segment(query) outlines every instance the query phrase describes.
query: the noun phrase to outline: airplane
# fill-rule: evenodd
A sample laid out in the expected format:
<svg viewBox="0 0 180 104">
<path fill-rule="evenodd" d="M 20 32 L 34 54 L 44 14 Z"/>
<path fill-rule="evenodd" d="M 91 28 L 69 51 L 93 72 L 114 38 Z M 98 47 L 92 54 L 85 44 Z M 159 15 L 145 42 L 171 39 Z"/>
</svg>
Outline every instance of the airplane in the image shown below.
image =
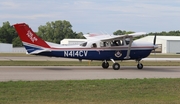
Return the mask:
<svg viewBox="0 0 180 104">
<path fill-rule="evenodd" d="M 29 26 L 25 23 L 18 23 L 13 25 L 25 48 L 28 54 L 33 55 L 37 55 L 53 57 L 73 58 L 81 60 L 85 59 L 86 60 L 95 60 L 102 61 L 102 68 L 107 69 L 109 66 L 108 60 L 113 62 L 112 68 L 115 70 L 119 70 L 120 68 L 120 64 L 115 61 L 117 60 L 121 60 L 119 61 L 128 60 L 134 60 L 138 62 L 137 67 L 139 69 L 143 69 L 143 64 L 139 61 L 144 58 L 148 57 L 151 52 L 157 48 L 156 41 L 156 34 L 154 37 L 154 41 L 151 43 L 143 43 L 137 40 L 134 40 L 134 37 L 143 36 L 147 35 L 146 34 L 145 32 L 138 32 L 130 34 L 122 35 L 117 35 L 97 34 L 92 33 L 88 34 L 84 34 L 84 36 L 87 40 L 87 41 L 83 43 L 78 45 L 74 45 L 64 46 L 63 45 L 45 41 L 36 35 Z"/>
</svg>

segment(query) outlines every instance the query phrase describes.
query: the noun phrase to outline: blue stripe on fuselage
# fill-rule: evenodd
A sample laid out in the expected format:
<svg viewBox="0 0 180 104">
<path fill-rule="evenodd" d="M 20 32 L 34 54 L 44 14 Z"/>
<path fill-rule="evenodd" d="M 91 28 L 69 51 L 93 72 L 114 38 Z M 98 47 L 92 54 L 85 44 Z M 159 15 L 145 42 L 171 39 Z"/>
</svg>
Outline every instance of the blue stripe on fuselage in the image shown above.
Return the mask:
<svg viewBox="0 0 180 104">
<path fill-rule="evenodd" d="M 118 51 L 110 50 L 99 51 L 93 50 L 95 51 L 91 50 L 93 51 L 85 50 L 83 51 L 81 50 L 77 51 L 58 51 L 44 52 L 37 54 L 40 55 L 54 57 L 58 57 L 73 58 L 80 59 L 97 60 L 108 60 L 112 59 L 117 60 L 124 60 L 124 57 L 126 57 L 127 51 L 127 50 Z M 151 52 L 153 50 L 131 50 L 130 55 L 130 59 L 139 59 L 147 57 Z"/>
</svg>

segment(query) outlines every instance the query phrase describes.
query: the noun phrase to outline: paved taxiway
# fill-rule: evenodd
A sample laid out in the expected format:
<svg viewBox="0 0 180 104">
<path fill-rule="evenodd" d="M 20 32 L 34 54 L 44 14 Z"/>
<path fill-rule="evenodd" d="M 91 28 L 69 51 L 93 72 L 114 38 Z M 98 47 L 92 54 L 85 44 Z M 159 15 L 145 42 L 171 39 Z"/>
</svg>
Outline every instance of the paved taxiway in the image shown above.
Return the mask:
<svg viewBox="0 0 180 104">
<path fill-rule="evenodd" d="M 113 70 L 112 68 L 106 69 L 102 69 L 101 66 L 0 66 L 0 81 L 16 81 L 21 80 L 25 81 L 44 80 L 76 80 L 95 79 L 110 79 L 125 78 L 129 79 L 140 78 L 180 78 L 180 66 L 144 66 L 144 69 L 140 70 L 137 69 L 136 66 L 121 66 L 121 70 Z"/>
</svg>

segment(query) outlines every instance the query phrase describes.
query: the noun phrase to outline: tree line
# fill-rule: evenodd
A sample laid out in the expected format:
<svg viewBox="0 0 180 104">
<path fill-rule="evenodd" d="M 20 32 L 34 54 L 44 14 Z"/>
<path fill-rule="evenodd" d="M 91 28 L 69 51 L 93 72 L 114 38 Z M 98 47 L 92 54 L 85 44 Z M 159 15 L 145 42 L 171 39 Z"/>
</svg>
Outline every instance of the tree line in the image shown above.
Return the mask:
<svg viewBox="0 0 180 104">
<path fill-rule="evenodd" d="M 43 39 L 47 41 L 57 43 L 59 44 L 61 40 L 65 38 L 82 39 L 84 38 L 82 32 L 76 33 L 76 32 L 72 30 L 72 26 L 70 22 L 65 20 L 58 20 L 56 21 L 48 22 L 44 25 L 40 25 L 38 28 L 38 31 L 36 32 L 35 33 Z M 1 26 L 0 29 L 0 43 L 8 43 L 13 44 L 13 47 L 21 47 L 22 45 L 22 41 L 21 43 L 20 39 L 17 34 L 13 26 L 7 21 L 8 22 L 3 22 L 2 28 Z M 153 33 L 152 32 L 147 34 L 148 35 L 152 35 L 156 34 L 160 36 L 180 36 L 180 32 L 179 30 L 177 31 L 171 31 L 167 32 L 163 31 L 158 33 L 157 32 Z M 113 33 L 115 35 L 122 35 L 126 34 L 135 33 L 132 31 L 118 30 Z"/>
</svg>

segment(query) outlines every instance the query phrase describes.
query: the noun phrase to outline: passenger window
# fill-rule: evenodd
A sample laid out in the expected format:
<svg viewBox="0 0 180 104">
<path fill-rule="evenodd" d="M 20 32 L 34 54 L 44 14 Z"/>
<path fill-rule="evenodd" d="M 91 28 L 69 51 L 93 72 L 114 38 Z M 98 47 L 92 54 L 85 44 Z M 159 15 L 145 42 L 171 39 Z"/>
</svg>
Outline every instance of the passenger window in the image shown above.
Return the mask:
<svg viewBox="0 0 180 104">
<path fill-rule="evenodd" d="M 93 48 L 96 48 L 97 46 L 96 42 L 95 44 L 94 42 L 92 45 Z"/>
<path fill-rule="evenodd" d="M 83 42 L 85 43 L 80 44 L 80 46 L 84 46 L 84 48 L 87 44 L 87 42 Z"/>
</svg>

